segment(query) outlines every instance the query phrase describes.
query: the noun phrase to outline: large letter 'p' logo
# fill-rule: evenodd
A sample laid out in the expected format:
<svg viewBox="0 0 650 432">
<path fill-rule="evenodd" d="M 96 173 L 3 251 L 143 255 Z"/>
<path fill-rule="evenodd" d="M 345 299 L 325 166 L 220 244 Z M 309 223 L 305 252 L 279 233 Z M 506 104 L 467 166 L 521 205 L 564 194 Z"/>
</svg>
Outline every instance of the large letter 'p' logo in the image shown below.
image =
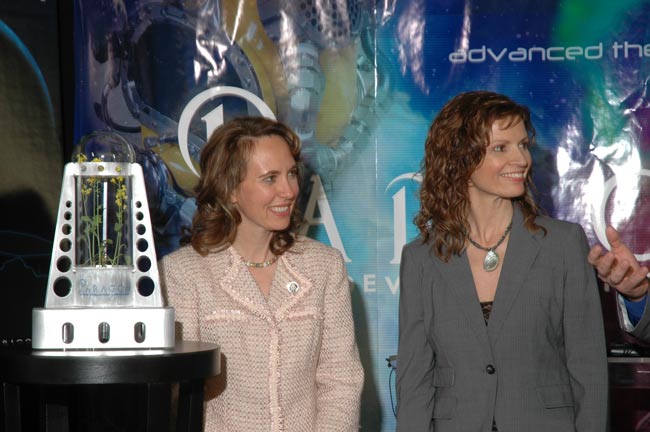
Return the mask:
<svg viewBox="0 0 650 432">
<path fill-rule="evenodd" d="M 199 176 L 199 174 L 194 167 L 190 154 L 188 141 L 190 124 L 195 114 L 205 103 L 218 98 L 229 96 L 242 98 L 251 105 L 255 107 L 261 116 L 276 120 L 275 115 L 264 101 L 256 95 L 241 88 L 229 86 L 218 86 L 206 90 L 198 94 L 187 104 L 182 113 L 178 125 L 178 140 L 181 154 L 185 162 L 192 172 Z M 205 123 L 206 131 L 206 136 L 209 138 L 213 131 L 222 124 L 224 120 L 223 113 L 223 105 L 218 106 L 200 119 Z"/>
</svg>

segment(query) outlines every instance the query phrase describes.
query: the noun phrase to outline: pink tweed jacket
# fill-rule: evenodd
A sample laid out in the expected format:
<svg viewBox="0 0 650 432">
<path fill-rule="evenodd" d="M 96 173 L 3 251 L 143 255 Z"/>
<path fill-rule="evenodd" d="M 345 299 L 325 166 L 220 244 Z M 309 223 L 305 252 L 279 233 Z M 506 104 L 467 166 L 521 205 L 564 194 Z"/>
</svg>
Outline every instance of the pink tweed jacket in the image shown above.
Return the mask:
<svg viewBox="0 0 650 432">
<path fill-rule="evenodd" d="M 182 339 L 213 342 L 221 346 L 222 357 L 222 373 L 206 385 L 205 431 L 273 431 L 294 432 L 333 431 L 340 432 L 358 430 L 360 398 L 364 375 L 355 340 L 348 277 L 339 251 L 310 239 L 300 238 L 290 250 L 280 257 L 268 299 L 264 298 L 240 255 L 232 248 L 203 257 L 196 253 L 191 246 L 185 246 L 161 260 L 161 275 L 168 303 L 174 307 Z"/>
</svg>

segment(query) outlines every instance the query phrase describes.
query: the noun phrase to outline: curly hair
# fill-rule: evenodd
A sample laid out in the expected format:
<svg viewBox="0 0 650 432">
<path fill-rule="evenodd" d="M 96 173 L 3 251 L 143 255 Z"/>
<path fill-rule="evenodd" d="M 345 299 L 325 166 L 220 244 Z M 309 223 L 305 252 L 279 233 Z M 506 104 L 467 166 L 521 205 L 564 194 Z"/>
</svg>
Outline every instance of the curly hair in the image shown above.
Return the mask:
<svg viewBox="0 0 650 432">
<path fill-rule="evenodd" d="M 530 146 L 534 145 L 536 133 L 532 124 L 528 108 L 515 102 L 506 96 L 488 91 L 474 91 L 459 94 L 446 103 L 431 124 L 425 143 L 425 154 L 421 168 L 423 179 L 420 191 L 420 209 L 414 220 L 424 244 L 433 238 L 432 249 L 437 256 L 447 262 L 451 255 L 460 255 L 466 247 L 466 233 L 470 231 L 467 219 L 470 207 L 468 183 L 472 174 L 484 159 L 490 139 L 492 125 L 496 121 L 505 119 L 507 128 L 522 121 L 527 132 Z M 525 180 L 525 193 L 512 201 L 518 203 L 522 211 L 526 228 L 530 231 L 545 230 L 534 222 L 540 211 L 533 197 L 535 190 L 530 169 Z"/>
<path fill-rule="evenodd" d="M 246 175 L 246 166 L 256 140 L 262 137 L 278 136 L 286 142 L 295 161 L 301 168 L 300 157 L 301 144 L 297 135 L 283 123 L 262 117 L 239 117 L 226 122 L 214 131 L 201 152 L 200 163 L 201 176 L 195 189 L 196 195 L 197 210 L 194 216 L 189 238 L 185 242 L 190 242 L 196 251 L 205 257 L 209 252 L 223 250 L 233 243 L 237 234 L 237 228 L 242 219 L 241 215 L 231 200 L 231 196 Z M 275 255 L 281 255 L 293 245 L 302 220 L 301 212 L 294 206 L 288 227 L 284 230 L 274 232 L 270 241 L 270 250 Z"/>
</svg>

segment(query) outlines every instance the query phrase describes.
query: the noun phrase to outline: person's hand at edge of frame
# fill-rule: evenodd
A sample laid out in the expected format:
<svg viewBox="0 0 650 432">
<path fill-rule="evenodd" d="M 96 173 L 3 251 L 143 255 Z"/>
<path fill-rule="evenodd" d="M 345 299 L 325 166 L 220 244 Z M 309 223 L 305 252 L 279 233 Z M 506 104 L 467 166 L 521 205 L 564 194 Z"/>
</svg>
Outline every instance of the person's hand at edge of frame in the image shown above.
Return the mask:
<svg viewBox="0 0 650 432">
<path fill-rule="evenodd" d="M 614 288 L 629 301 L 640 301 L 646 296 L 650 285 L 649 276 L 649 270 L 647 266 L 641 266 L 637 259 L 627 245 L 621 240 L 618 232 L 613 227 L 609 226 L 606 229 L 606 236 L 611 247 L 611 251 L 604 250 L 602 246 L 598 245 L 593 246 L 588 255 L 589 262 L 593 265 L 597 272 L 599 278 L 610 286 Z"/>
</svg>

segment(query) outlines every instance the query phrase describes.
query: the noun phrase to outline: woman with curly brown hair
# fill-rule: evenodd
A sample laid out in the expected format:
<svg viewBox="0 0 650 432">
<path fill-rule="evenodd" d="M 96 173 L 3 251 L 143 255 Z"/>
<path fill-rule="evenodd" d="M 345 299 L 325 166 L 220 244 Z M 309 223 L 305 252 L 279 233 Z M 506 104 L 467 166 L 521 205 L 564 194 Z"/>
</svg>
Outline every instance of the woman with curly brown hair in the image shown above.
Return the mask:
<svg viewBox="0 0 650 432">
<path fill-rule="evenodd" d="M 193 222 L 190 245 L 185 246 L 161 260 L 161 271 L 169 304 L 174 307 L 182 338 L 218 343 L 222 353 L 222 373 L 207 385 L 206 431 L 350 431 L 358 429 L 360 396 L 363 380 L 363 373 L 355 341 L 348 278 L 340 252 L 317 242 L 297 235 L 301 219 L 296 205 L 299 189 L 300 167 L 300 140 L 285 124 L 260 117 L 246 117 L 231 120 L 215 130 L 201 153 L 201 176 L 196 189 L 197 210 Z"/>
<path fill-rule="evenodd" d="M 404 248 L 401 261 L 400 320 L 397 378 L 398 410 L 398 431 L 412 431 L 589 432 L 606 431 L 607 418 L 607 365 L 602 317 L 594 272 L 587 260 L 588 244 L 581 226 L 540 215 L 532 195 L 531 148 L 536 138 L 528 109 L 505 96 L 483 90 L 458 94 L 444 106 L 430 127 L 425 146 L 420 210 L 415 220 L 421 236 Z"/>
</svg>

